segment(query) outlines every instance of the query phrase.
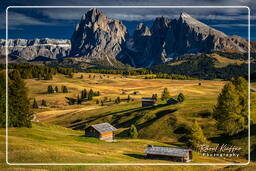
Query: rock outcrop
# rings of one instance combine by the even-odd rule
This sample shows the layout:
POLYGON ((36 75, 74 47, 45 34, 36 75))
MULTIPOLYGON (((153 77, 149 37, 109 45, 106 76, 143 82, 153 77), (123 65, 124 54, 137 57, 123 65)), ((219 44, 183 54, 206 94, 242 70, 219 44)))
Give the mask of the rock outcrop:
POLYGON ((92 9, 83 15, 80 22, 76 27, 71 39, 71 49, 70 56, 73 57, 95 58, 104 60, 115 59, 121 58, 122 56, 121 52, 122 52, 125 46, 125 42, 128 36, 127 29, 120 21, 108 18, 102 12, 97 9, 92 9))

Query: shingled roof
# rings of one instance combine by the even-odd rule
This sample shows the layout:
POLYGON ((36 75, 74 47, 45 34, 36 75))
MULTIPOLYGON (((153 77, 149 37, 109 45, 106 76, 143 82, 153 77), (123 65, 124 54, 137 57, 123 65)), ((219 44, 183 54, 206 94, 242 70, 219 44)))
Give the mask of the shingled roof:
POLYGON ((172 147, 156 146, 150 145, 146 148, 145 153, 147 154, 160 155, 171 156, 184 157, 189 151, 193 151, 190 149, 184 149, 172 147))
POLYGON ((98 131, 100 133, 104 133, 113 131, 117 130, 117 129, 108 123, 100 123, 102 124, 97 124, 90 126, 92 127, 98 131))
POLYGON ((144 98, 143 96, 142 101, 157 101, 157 99, 155 98, 144 98))

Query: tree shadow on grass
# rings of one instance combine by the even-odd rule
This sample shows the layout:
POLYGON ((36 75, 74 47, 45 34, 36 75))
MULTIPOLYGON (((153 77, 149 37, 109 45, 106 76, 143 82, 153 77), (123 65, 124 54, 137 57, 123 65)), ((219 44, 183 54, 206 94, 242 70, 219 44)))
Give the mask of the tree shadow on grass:
MULTIPOLYGON (((130 109, 114 112, 111 112, 104 115, 101 114, 99 115, 87 118, 87 120, 83 122, 80 122, 76 124, 70 126, 70 128, 72 128, 76 130, 82 129, 85 128, 86 124, 102 118, 106 117, 110 115, 116 116, 116 115, 127 116, 135 112, 141 112, 147 110, 151 110, 167 106, 169 104, 160 104, 156 106, 145 107, 141 107, 130 109)), ((158 114, 158 115, 162 115, 160 114, 162 113, 158 114)))
MULTIPOLYGON (((173 113, 178 110, 176 109, 167 109, 169 110, 164 110, 160 111, 155 114, 156 117, 153 118, 148 121, 145 122, 139 125, 138 126, 139 129, 141 129, 150 125, 157 120, 168 114, 173 113)), ((172 118, 175 119, 177 118, 172 118)))
POLYGON ((123 154, 126 155, 130 157, 132 157, 138 159, 146 159, 146 156, 144 155, 138 154, 134 154, 127 153, 123 154))

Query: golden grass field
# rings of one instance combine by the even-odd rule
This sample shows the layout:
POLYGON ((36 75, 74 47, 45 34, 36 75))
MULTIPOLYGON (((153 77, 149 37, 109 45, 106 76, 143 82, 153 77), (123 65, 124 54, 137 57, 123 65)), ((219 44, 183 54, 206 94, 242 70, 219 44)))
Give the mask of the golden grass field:
MULTIPOLYGON (((72 79, 60 74, 55 75, 53 80, 40 80, 32 79, 26 80, 30 99, 36 98, 39 104, 42 99, 47 101, 49 107, 33 110, 36 114, 36 119, 40 122, 33 122, 33 128, 9 128, 9 162, 48 162, 99 163, 122 163, 126 162, 133 163, 153 163, 157 162, 162 163, 173 163, 172 161, 145 159, 144 149, 149 144, 171 146, 183 146, 183 142, 178 141, 183 136, 174 131, 182 125, 191 126, 194 120, 197 120, 201 126, 207 138, 214 137, 218 132, 215 127, 215 120, 203 115, 210 113, 215 104, 219 93, 225 82, 216 80, 209 81, 205 80, 188 80, 146 79, 142 76, 130 76, 127 78, 120 75, 111 75, 80 73, 75 73, 72 79), (86 123, 93 123, 109 122, 119 128, 117 132, 117 142, 109 143, 100 141, 94 138, 84 137, 82 130, 86 123), (181 91, 187 99, 181 104, 170 106, 163 105, 163 102, 159 101, 157 107, 153 108, 141 108, 140 97, 151 97, 152 93, 157 93, 159 98, 162 91, 165 87, 169 90, 172 97, 176 97, 181 91), (64 97, 76 97, 84 88, 100 91, 101 95, 92 101, 86 102, 81 105, 69 105, 64 97), (115 104, 111 102, 106 103, 102 106, 96 103, 96 99, 103 99, 107 97, 113 100, 118 96, 122 99, 126 99, 128 95, 135 91, 139 91, 141 95, 129 95, 134 101, 128 103, 124 101, 119 104, 115 104), (132 123, 138 124, 139 132, 139 139, 129 139, 127 136, 127 131, 132 123), (60 89, 62 85, 66 85, 70 92, 66 93, 46 94, 48 85, 56 86, 60 89), (84 75, 83 79, 79 79, 81 74, 84 75), (73 130, 69 128, 79 129, 81 130, 73 130), (122 94, 123 90, 127 94, 122 94), (197 85, 200 81, 201 86, 197 85), (91 76, 95 75, 95 79, 91 76)), ((238 170, 254 170, 255 164, 251 164, 248 166, 138 166, 10 166, 4 164, 5 138, 5 130, 0 128, 0 156, 1 164, 0 168, 4 170, 26 170, 30 169, 57 170, 171 170, 238 170)), ((233 162, 246 164, 247 160, 243 158, 224 158, 204 157, 194 151, 193 158, 193 163, 228 163, 233 162)))

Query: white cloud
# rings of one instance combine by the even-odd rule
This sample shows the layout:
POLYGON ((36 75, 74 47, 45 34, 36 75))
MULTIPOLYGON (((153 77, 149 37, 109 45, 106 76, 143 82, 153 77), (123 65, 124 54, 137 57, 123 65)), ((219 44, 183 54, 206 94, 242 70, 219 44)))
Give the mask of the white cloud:
POLYGON ((20 13, 13 12, 9 12, 8 15, 8 24, 10 27, 24 25, 52 25, 52 23, 44 22, 41 21, 35 18, 30 17, 20 13))

